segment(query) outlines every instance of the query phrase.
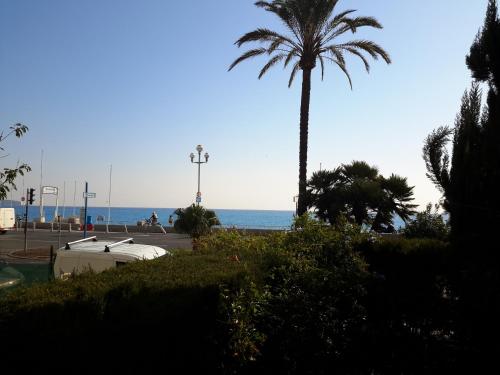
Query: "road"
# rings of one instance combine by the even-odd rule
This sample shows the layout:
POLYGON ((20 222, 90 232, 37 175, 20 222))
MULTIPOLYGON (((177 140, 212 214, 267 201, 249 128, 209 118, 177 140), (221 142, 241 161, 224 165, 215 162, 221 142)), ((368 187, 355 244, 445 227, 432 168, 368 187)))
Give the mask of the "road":
MULTIPOLYGON (((192 249, 192 242, 189 236, 185 235, 171 233, 163 234, 141 233, 103 233, 97 232, 88 234, 88 236, 96 236, 100 240, 112 240, 117 241, 129 238, 133 238, 135 243, 154 245, 166 249, 192 249)), ((67 242, 78 240, 83 238, 82 232, 61 232, 60 237, 58 232, 52 232, 49 230, 39 230, 35 231, 28 231, 28 249, 43 248, 50 248, 51 244, 57 250, 59 242, 62 247, 67 242)), ((24 249, 24 233, 20 231, 18 232, 10 232, 4 235, 0 235, 0 258, 6 258, 10 252, 24 249)))

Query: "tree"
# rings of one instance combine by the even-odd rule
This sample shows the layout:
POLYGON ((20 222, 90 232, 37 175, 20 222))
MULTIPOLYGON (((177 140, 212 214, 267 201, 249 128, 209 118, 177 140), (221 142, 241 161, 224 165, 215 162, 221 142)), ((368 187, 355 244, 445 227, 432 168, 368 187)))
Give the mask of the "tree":
POLYGON ((427 175, 443 194, 444 198, 443 206, 450 214, 451 236, 457 239, 464 236, 474 236, 481 232, 481 228, 484 224, 481 218, 488 209, 484 201, 484 188, 483 181, 485 172, 482 160, 482 146, 484 138, 484 116, 481 110, 481 92, 478 84, 474 83, 469 91, 466 91, 462 99, 461 109, 456 118, 454 128, 440 127, 429 135, 425 142, 423 155, 428 171, 427 175), (453 135, 453 142, 451 162, 446 147, 453 135))
POLYGON ((291 65, 292 69, 288 85, 291 86, 297 73, 302 69, 302 86, 300 118, 299 179, 299 196, 297 213, 299 216, 305 213, 307 208, 306 198, 309 111, 311 84, 311 73, 319 61, 322 80, 326 61, 333 63, 346 75, 352 90, 352 81, 347 69, 345 54, 351 54, 360 58, 369 73, 370 66, 364 52, 376 60, 380 57, 389 64, 391 60, 387 52, 378 45, 371 41, 361 39, 344 42, 336 42, 339 38, 347 32, 356 33, 359 28, 370 27, 381 29, 382 25, 374 17, 350 17, 356 10, 348 10, 335 14, 335 8, 340 0, 274 0, 272 1, 256 1, 256 6, 274 14, 283 22, 288 32, 287 36, 265 28, 259 28, 242 36, 235 44, 239 47, 250 42, 260 42, 268 46, 249 50, 236 59, 230 66, 229 71, 243 61, 258 56, 265 55, 272 56, 260 71, 259 79, 272 67, 279 63, 284 61, 284 67, 291 65))
POLYGON ((497 0, 490 0, 487 10, 483 28, 479 31, 468 55, 466 61, 467 65, 476 81, 486 83, 489 87, 484 115, 482 125, 482 136, 480 148, 481 168, 481 182, 483 188, 481 205, 483 209, 482 215, 484 224, 483 229, 486 234, 495 231, 500 223, 500 196, 497 191, 500 184, 500 46, 500 19, 498 13, 497 0))
POLYGON ((217 225, 221 225, 214 211, 208 210, 200 206, 194 204, 184 209, 180 208, 175 211, 177 218, 174 223, 175 230, 181 233, 187 233, 195 239, 207 234, 210 232, 212 226, 217 225))
MULTIPOLYGON (((15 168, 4 168, 0 172, 0 200, 6 199, 8 193, 12 190, 16 190, 15 180, 19 176, 23 176, 25 172, 28 172, 32 169, 26 164, 17 165, 15 168)), ((0 143, 6 140, 9 136, 14 135, 18 138, 20 138, 28 131, 28 127, 22 124, 18 123, 8 128, 9 132, 5 136, 3 130, 0 134, 0 143)), ((0 151, 4 151, 4 148, 0 146, 0 151)), ((6 157, 8 155, 2 155, 0 158, 6 157)))
POLYGON ((498 337, 500 333, 498 322, 500 300, 500 258, 495 234, 500 224, 500 196, 498 188, 500 184, 500 23, 496 0, 490 0, 483 28, 478 33, 466 61, 475 81, 462 100, 462 104, 453 129, 442 127, 430 134, 425 143, 424 156, 429 176, 443 193, 445 208, 449 211, 451 230, 450 238, 453 245, 453 266, 450 279, 456 302, 456 326, 454 330, 460 345, 469 349, 470 364, 486 363, 498 353, 498 337), (481 92, 479 86, 481 82, 488 85, 486 107, 481 107, 481 92), (452 160, 446 151, 446 146, 453 135, 452 160))
POLYGON ((360 226, 365 226, 377 232, 394 232, 392 224, 394 215, 399 215, 406 223, 414 213, 415 205, 410 203, 413 199, 413 187, 408 186, 407 179, 393 174, 388 178, 381 176, 377 168, 370 166, 365 162, 355 161, 350 164, 339 167, 332 171, 322 171, 314 173, 308 182, 307 203, 309 208, 314 208, 317 217, 333 225, 337 223, 340 218, 344 217, 360 226))

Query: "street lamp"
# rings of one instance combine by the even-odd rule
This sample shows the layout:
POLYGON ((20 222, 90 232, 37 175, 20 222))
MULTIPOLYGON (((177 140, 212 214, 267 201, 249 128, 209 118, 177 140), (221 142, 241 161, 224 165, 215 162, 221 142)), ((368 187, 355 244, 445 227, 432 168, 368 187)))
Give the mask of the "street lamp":
POLYGON ((209 155, 207 152, 204 155, 205 161, 201 161, 201 154, 203 150, 203 149, 202 145, 197 145, 196 150, 198 153, 198 161, 194 161, 195 158, 195 154, 193 153, 190 154, 191 163, 198 164, 198 189, 196 197, 196 201, 197 205, 199 205, 201 201, 200 180, 200 168, 201 164, 208 163, 209 155))

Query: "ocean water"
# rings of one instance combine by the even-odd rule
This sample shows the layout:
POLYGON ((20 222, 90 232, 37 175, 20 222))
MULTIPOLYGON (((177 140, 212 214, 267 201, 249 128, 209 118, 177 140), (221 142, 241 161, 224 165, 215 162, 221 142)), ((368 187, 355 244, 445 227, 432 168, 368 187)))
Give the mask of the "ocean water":
MULTIPOLYGON (((214 209, 223 227, 233 227, 249 229, 289 229, 292 224, 294 211, 248 210, 214 209)), ((139 221, 150 218, 154 210, 158 215, 158 221, 164 225, 168 225, 168 219, 170 215, 174 215, 175 208, 137 208, 111 207, 110 214, 110 224, 121 224, 134 225, 139 221)), ((88 207, 87 212, 87 216, 91 216, 92 223, 97 224, 102 223, 98 219, 103 219, 105 224, 107 221, 108 211, 108 207, 88 207)), ((51 222, 54 216, 55 207, 47 206, 44 210, 46 222, 51 222)), ((66 207, 64 211, 64 216, 68 217, 74 214, 78 217, 80 216, 80 208, 66 207)), ((28 216, 30 220, 34 219, 39 217, 39 206, 30 206, 28 216)), ((23 216, 24 212, 23 207, 16 207, 16 215, 23 216)), ((63 216, 63 209, 59 206, 59 215, 63 216)))
MULTIPOLYGON (((233 227, 247 229, 289 229, 293 222, 294 211, 254 210, 218 209, 214 209, 223 227, 233 227)), ((159 222, 164 225, 168 225, 168 220, 169 216, 174 214, 175 208, 137 208, 111 207, 110 224, 121 224, 134 225, 139 221, 150 218, 153 211, 157 212, 159 222)), ((88 207, 87 215, 91 217, 92 224, 107 223, 108 207, 88 207), (100 219, 104 220, 102 223, 100 219)), ((79 217, 80 215, 80 208, 66 207, 63 211, 63 207, 59 207, 59 214, 68 217, 74 214, 79 217)), ((46 222, 51 222, 54 216, 55 207, 48 206, 44 208, 46 222)), ((29 219, 32 220, 39 217, 39 206, 29 206, 29 219)), ((399 217, 395 217, 394 222, 394 228, 404 227, 404 223, 399 217)), ((24 216, 24 207, 17 206, 15 215, 24 216)))

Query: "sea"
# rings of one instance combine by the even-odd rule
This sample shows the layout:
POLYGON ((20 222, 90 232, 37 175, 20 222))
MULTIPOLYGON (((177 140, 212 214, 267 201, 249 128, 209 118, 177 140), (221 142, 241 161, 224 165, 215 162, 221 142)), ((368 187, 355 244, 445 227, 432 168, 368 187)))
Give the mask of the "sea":
MULTIPOLYGON (((292 226, 294 215, 294 211, 271 210, 250 210, 228 209, 213 209, 218 217, 222 227, 230 228, 279 230, 288 229, 292 226)), ((168 220, 170 215, 174 215, 175 208, 141 208, 119 207, 111 207, 110 212, 110 224, 129 225, 135 225, 140 221, 150 218, 153 211, 157 212, 159 224, 168 225, 168 220)), ((108 219, 108 207, 88 207, 87 214, 93 224, 107 223, 108 219)), ((59 207, 58 214, 64 217, 75 216, 80 217, 80 213, 81 207, 59 207)), ((55 206, 44 206, 45 221, 49 222, 53 220, 55 212, 55 206)), ((30 221, 40 216, 38 206, 33 205, 29 207, 28 217, 30 221)), ((394 228, 404 227, 404 223, 399 217, 395 217, 394 222, 394 228)), ((16 210, 16 215, 23 217, 24 213, 25 207, 21 206, 13 206, 16 210)), ((4 203, 3 207, 11 207, 6 205, 4 203)))

